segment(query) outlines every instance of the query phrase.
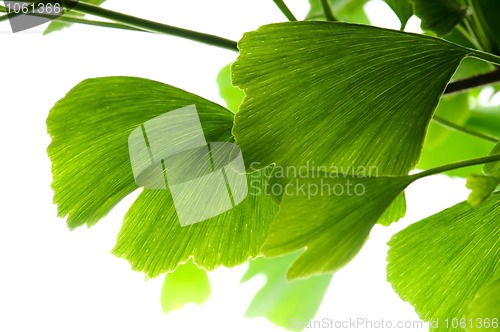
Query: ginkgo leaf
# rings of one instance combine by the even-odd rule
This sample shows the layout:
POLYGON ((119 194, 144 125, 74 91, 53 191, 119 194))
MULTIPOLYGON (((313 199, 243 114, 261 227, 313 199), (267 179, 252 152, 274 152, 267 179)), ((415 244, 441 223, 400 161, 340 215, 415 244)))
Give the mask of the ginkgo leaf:
POLYGON ((385 1, 394 12, 395 12, 399 19, 401 23, 401 30, 405 30, 404 29, 408 21, 411 17, 413 14, 413 10, 412 5, 409 0, 385 0, 385 1))
POLYGON ((207 140, 216 142, 233 140, 230 133, 233 121, 233 114, 224 108, 195 95, 162 83, 139 78, 125 77, 109 77, 85 80, 74 88, 52 108, 47 119, 47 128, 52 140, 48 150, 52 165, 54 201, 58 206, 58 212, 61 217, 68 216, 67 222, 70 229, 85 224, 90 226, 106 215, 117 203, 138 187, 135 183, 129 156, 128 137, 133 130, 146 121, 172 110, 195 104, 207 140))
POLYGON ((436 38, 373 27, 333 22, 290 22, 264 26, 253 32, 246 33, 239 43, 240 55, 232 67, 233 83, 243 89, 246 96, 236 116, 233 134, 241 147, 247 163, 264 165, 274 164, 297 167, 308 164, 343 167, 376 167, 378 176, 407 174, 415 165, 418 159, 427 127, 444 89, 462 59, 468 54, 469 50, 436 38))
MULTIPOLYGON (((477 137, 446 126, 433 120, 430 124, 426 135, 419 162, 416 167, 419 169, 427 169, 454 162, 458 160, 465 160, 480 157, 488 154, 495 144, 477 137)), ((463 93, 454 95, 442 97, 434 115, 460 126, 468 128, 473 127, 472 123, 476 121, 478 112, 474 109, 470 110, 469 103, 470 93, 463 93)), ((467 177, 472 173, 482 173, 482 166, 478 165, 472 167, 453 170, 444 173, 451 176, 467 177)))
MULTIPOLYGON (((43 33, 44 35, 57 31, 59 31, 72 25, 72 23, 64 22, 59 21, 58 19, 53 19, 49 24, 43 33)), ((100 5, 106 1, 107 0, 77 0, 94 5, 100 5)), ((71 10, 71 15, 74 17, 82 17, 85 15, 72 11, 71 10)))
POLYGON ((288 185, 275 220, 271 226, 268 237, 262 249, 264 255, 270 257, 282 255, 304 249, 306 250, 293 262, 287 274, 288 279, 304 278, 316 274, 334 272, 349 262, 358 252, 366 241, 371 230, 385 210, 412 180, 410 177, 394 177, 364 178, 330 174, 325 173, 305 178, 297 178, 288 185))
POLYGON ((466 330, 469 332, 493 331, 497 330, 500 326, 500 278, 483 287, 477 292, 466 313, 466 319, 467 326, 466 330))
MULTIPOLYGON (((481 203, 491 195, 496 189, 500 184, 500 162, 486 163, 483 169, 485 174, 484 176, 480 175, 471 175, 467 178, 467 182, 466 184, 467 188, 471 189, 471 192, 468 198, 468 202, 472 205, 477 205, 481 203)), ((497 144, 493 150, 491 151, 491 155, 498 154, 500 153, 500 144, 497 144)))
POLYGON ((250 261, 248 269, 242 279, 242 283, 262 273, 266 278, 266 283, 263 287, 255 296, 246 313, 247 317, 251 318, 263 316, 275 324, 290 330, 294 330, 298 331, 303 330, 304 325, 313 319, 321 303, 330 283, 332 276, 331 274, 318 276, 314 276, 304 280, 286 281, 286 271, 292 262, 297 257, 297 253, 285 256, 270 259, 262 257, 250 261))
POLYGON ((217 77, 217 82, 219 89, 219 93, 226 103, 228 109, 236 113, 244 97, 244 92, 237 88, 233 86, 231 82, 230 71, 230 64, 221 69, 217 77))
POLYGON ((423 30, 435 32, 438 36, 443 36, 452 31, 454 27, 462 21, 466 17, 472 14, 472 12, 463 0, 410 0, 413 4, 414 14, 422 20, 421 27, 423 30))
POLYGON ((174 271, 166 275, 162 289, 161 296, 161 302, 164 313, 167 313, 173 310, 178 310, 188 303, 202 304, 209 298, 211 291, 210 284, 207 273, 205 270, 198 268, 191 260, 183 264, 179 265, 174 271))
MULTIPOLYGON (((60 216, 68 216, 67 224, 72 228, 85 224, 92 225, 107 214, 126 195, 136 189, 129 153, 128 139, 132 131, 151 119, 188 105, 195 104, 204 136, 208 142, 229 142, 233 139, 230 133, 233 121, 233 114, 225 108, 182 90, 160 83, 144 79, 127 77, 111 77, 87 80, 79 84, 53 107, 46 122, 52 139, 48 150, 52 163, 54 198, 60 216)), ((247 197, 234 208, 202 222, 181 228, 169 189, 145 189, 127 213, 114 252, 117 256, 127 258, 134 269, 143 271, 150 277, 175 270, 178 264, 186 262, 190 257, 201 267, 211 270, 221 265, 232 266, 245 262, 248 258, 257 256, 277 209, 272 199, 261 192, 262 181, 266 178, 263 171, 251 174, 247 197)), ((198 198, 206 195, 195 190, 192 198, 195 207, 198 198)), ((180 135, 175 141, 179 144, 190 136, 180 135)))
POLYGON ((264 183, 267 178, 264 170, 249 174, 249 193, 243 202, 232 209, 202 222, 182 227, 179 223, 169 190, 155 190, 145 189, 131 207, 125 217, 124 223, 117 239, 117 243, 112 252, 117 256, 128 260, 134 270, 143 271, 150 277, 155 277, 162 273, 174 270, 178 264, 186 262, 191 256, 197 265, 208 270, 212 270, 222 265, 230 267, 244 263, 249 258, 256 258, 260 253, 260 249, 267 236, 269 227, 277 211, 277 207, 272 198, 264 193, 264 183))
MULTIPOLYGON (((464 160, 476 158, 487 155, 491 150, 494 145, 480 138, 475 137, 462 132, 454 131, 450 131, 450 133, 444 137, 444 140, 435 146, 424 145, 421 158, 417 166, 418 169, 427 169, 446 164, 459 160, 464 160)), ((452 176, 466 177, 473 173, 481 173, 483 167, 479 166, 473 166, 467 168, 448 171, 446 174, 452 176)))
POLYGON ((412 225, 395 235, 388 243, 390 247, 388 255, 387 277, 400 297, 413 305, 421 318, 426 321, 439 322, 430 330, 437 331, 463 331, 463 329, 453 329, 451 325, 445 326, 445 320, 453 318, 461 319, 475 295, 486 284, 500 277, 500 268, 498 259, 500 254, 500 194, 495 194, 479 206, 472 207, 465 201, 412 225))

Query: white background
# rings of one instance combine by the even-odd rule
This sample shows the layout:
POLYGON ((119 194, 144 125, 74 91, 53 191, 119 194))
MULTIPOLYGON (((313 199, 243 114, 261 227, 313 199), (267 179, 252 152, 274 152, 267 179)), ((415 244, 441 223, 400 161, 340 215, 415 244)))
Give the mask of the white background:
MULTIPOLYGON (((45 150, 50 140, 46 133, 45 120, 51 106, 76 84, 85 78, 114 75, 138 76, 165 82, 222 104, 215 81, 219 69, 235 59, 237 53, 167 36, 80 26, 42 37, 43 27, 12 35, 8 22, 0 23, 0 44, 2 55, 0 90, 2 101, 0 105, 0 174, 2 178, 0 207, 0 331, 204 331, 281 331, 265 319, 244 319, 244 313, 253 295, 265 281, 261 278, 239 285, 245 266, 232 269, 220 269, 210 274, 214 294, 204 306, 187 305, 183 310, 166 315, 161 312, 160 291, 163 278, 146 281, 142 274, 131 271, 129 263, 110 255, 123 216, 136 194, 122 202, 110 215, 91 229, 81 228, 71 232, 66 228, 64 220, 57 217, 56 206, 52 204, 50 164, 45 150)), ((376 227, 370 239, 358 257, 346 268, 335 275, 317 318, 354 319, 361 317, 377 320, 419 320, 411 306, 401 301, 385 280, 386 243, 392 234, 410 224, 466 198, 467 194, 463 181, 439 176, 416 183, 407 190, 408 206, 407 217, 389 228, 376 227)), ((286 20, 271 0, 161 1, 108 0, 105 7, 138 16, 238 40, 244 31, 252 30, 263 24, 286 20)), ((374 24, 397 29, 400 23, 382 2, 374 1, 368 5, 374 24)), ((289 5, 297 17, 303 17, 309 8, 306 0, 288 0, 289 5)), ((412 20, 409 29, 418 29, 418 21, 412 20)))

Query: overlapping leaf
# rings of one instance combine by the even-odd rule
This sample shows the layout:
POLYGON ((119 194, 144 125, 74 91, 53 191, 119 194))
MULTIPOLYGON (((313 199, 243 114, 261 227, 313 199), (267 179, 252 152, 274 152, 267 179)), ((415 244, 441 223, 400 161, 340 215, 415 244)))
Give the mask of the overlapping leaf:
POLYGON ((246 313, 246 316, 252 318, 262 316, 266 317, 275 324, 291 330, 295 330, 299 331, 303 329, 305 323, 313 319, 321 303, 325 293, 331 281, 332 275, 327 275, 315 276, 304 280, 286 281, 286 271, 292 262, 297 256, 296 254, 270 259, 264 258, 259 258, 249 262, 249 268, 243 277, 242 282, 246 281, 260 274, 266 275, 266 283, 262 289, 257 293, 246 313))
POLYGON ((226 103, 228 109, 236 113, 244 97, 244 93, 239 89, 233 86, 231 81, 230 70, 230 65, 226 65, 228 66, 223 67, 219 73, 217 77, 217 82, 219 89, 219 93, 226 103))
POLYGON ((474 7, 475 11, 474 15, 476 15, 481 25, 482 31, 487 39, 488 45, 489 46, 486 50, 492 53, 496 54, 500 54, 500 21, 497 14, 500 10, 500 2, 496 0, 474 0, 474 7))
POLYGON ((462 331, 444 323, 446 318, 462 318, 475 295, 483 286, 500 277, 499 257, 500 253, 500 195, 495 194, 478 207, 471 207, 467 202, 463 202, 408 227, 394 236, 389 242, 388 266, 387 271, 388 279, 402 299, 411 303, 421 318, 425 320, 439 321, 441 325, 434 327, 433 331, 462 331))
MULTIPOLYGON (((64 22, 61 21, 57 19, 55 19, 51 21, 51 22, 47 27, 43 33, 46 34, 53 33, 51 32, 59 31, 72 25, 72 23, 64 22)), ((107 0, 77 0, 94 5, 100 5, 106 1, 107 0)), ((82 17, 85 15, 72 11, 71 12, 72 17, 82 17)))
MULTIPOLYGON (((472 175, 467 178, 467 188, 471 189, 472 191, 468 198, 469 203, 473 205, 478 205, 490 196, 496 189, 500 184, 500 162, 495 162, 493 163, 489 163, 484 166, 484 175, 472 175)), ((500 154, 500 143, 495 146, 495 147, 491 152, 492 155, 496 154, 500 154)))
POLYGON ((494 331, 499 329, 500 325, 500 279, 499 279, 490 283, 479 290, 466 313, 466 322, 467 326, 466 330, 469 332, 494 331))
MULTIPOLYGON (((87 80, 79 84, 53 107, 46 122, 52 139, 48 150, 52 163, 54 198, 60 216, 68 216, 68 224, 71 229, 84 224, 92 225, 107 214, 126 195, 136 189, 128 153, 128 135, 139 125, 161 114, 192 104, 196 106, 207 142, 231 141, 232 113, 218 105, 179 89, 160 83, 144 79, 125 77, 110 77, 87 80)), ((262 183, 254 180, 246 199, 234 209, 203 222, 186 227, 180 225, 168 190, 144 190, 128 212, 114 252, 118 256, 127 258, 135 269, 139 269, 152 277, 175 269, 177 265, 186 261, 192 256, 197 264, 210 270, 220 265, 231 266, 242 263, 249 257, 256 257, 265 238, 276 208, 271 198, 256 193, 262 183)))
MULTIPOLYGON (((266 277, 266 284, 255 296, 246 313, 246 317, 265 317, 275 324, 291 330, 302 330, 304 323, 313 319, 318 309, 330 282, 332 275, 327 275, 314 277, 304 280, 297 280, 292 282, 286 281, 286 271, 297 255, 293 254, 285 256, 269 259, 262 257, 250 261, 248 269, 243 277, 242 283, 262 273, 266 277)), ((217 78, 220 94, 230 108, 236 112, 244 97, 243 92, 231 84, 230 75, 230 66, 228 65, 221 70, 217 78)), ((388 223, 400 218, 405 206, 404 195, 393 208, 389 210, 384 220, 388 223)))
POLYGON ((399 19, 401 23, 401 30, 405 30, 404 29, 408 21, 411 17, 413 14, 413 10, 412 5, 409 0, 385 0, 385 1, 394 12, 395 12, 399 19))
POLYGON ((344 167, 377 167, 378 175, 403 175, 414 167, 419 157, 426 129, 443 90, 460 62, 468 54, 467 50, 435 38, 372 27, 328 22, 291 22, 264 26, 254 32, 247 33, 239 43, 240 56, 233 66, 233 83, 244 90, 246 97, 236 117, 233 133, 241 147, 247 163, 259 163, 263 166, 273 163, 298 167, 308 164, 344 167))
MULTIPOLYGON (((365 12, 363 7, 368 0, 328 0, 329 4, 335 17, 340 20, 344 22, 364 24, 369 24, 370 22, 365 12)), ((320 0, 309 0, 311 7, 306 17, 306 20, 326 20, 323 7, 320 0)))
MULTIPOLYGON (((484 140, 466 133, 461 132, 433 121, 430 125, 425 139, 421 157, 417 166, 420 169, 427 169, 460 160, 470 159, 480 157, 488 154, 493 147, 493 143, 484 140)), ((435 114, 444 119, 463 127, 472 127, 471 122, 476 121, 478 113, 469 109, 469 93, 457 94, 459 95, 446 96, 442 98, 435 114)), ((452 176, 468 177, 471 173, 481 173, 482 166, 475 166, 470 168, 453 170, 445 173, 452 176)))
POLYGON ((421 26, 423 30, 429 30, 435 32, 438 36, 443 36, 447 34, 468 15, 472 14, 472 12, 466 4, 464 0, 410 0, 413 4, 414 12, 422 21, 421 26))
POLYGON ((365 242, 372 228, 386 209, 411 181, 411 177, 400 177, 390 178, 386 177, 372 178, 351 177, 342 175, 337 177, 325 173, 324 175, 297 179, 289 184, 283 197, 276 220, 271 226, 268 237, 262 249, 265 256, 273 257, 305 249, 303 253, 294 261, 287 273, 289 279, 303 278, 315 274, 332 272, 344 266, 356 255, 365 242))
POLYGON ((209 279, 206 271, 197 267, 192 261, 189 261, 184 264, 180 265, 172 272, 167 274, 162 288, 161 299, 162 307, 164 312, 167 313, 173 310, 178 310, 188 303, 202 304, 209 298, 211 291, 209 279))

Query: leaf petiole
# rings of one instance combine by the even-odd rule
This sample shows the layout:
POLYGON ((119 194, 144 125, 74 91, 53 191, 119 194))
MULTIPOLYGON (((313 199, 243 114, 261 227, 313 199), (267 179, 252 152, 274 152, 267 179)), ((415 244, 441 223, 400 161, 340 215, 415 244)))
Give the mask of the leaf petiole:
POLYGON ((293 14, 284 2, 283 0, 273 0, 274 2, 281 11, 287 18, 290 21, 297 21, 296 17, 293 14))
POLYGON ((467 160, 453 163, 433 168, 426 170, 416 174, 410 176, 413 180, 413 181, 429 176, 457 169, 478 165, 500 161, 500 154, 495 154, 489 156, 467 160))

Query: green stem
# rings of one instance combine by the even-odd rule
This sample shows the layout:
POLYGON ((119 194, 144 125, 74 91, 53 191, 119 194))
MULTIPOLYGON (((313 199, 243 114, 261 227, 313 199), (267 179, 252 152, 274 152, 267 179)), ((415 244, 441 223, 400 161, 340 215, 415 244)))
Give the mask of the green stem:
POLYGON ((500 56, 495 55, 490 53, 478 50, 473 49, 469 49, 470 51, 469 55, 471 56, 494 64, 500 66, 500 56))
MULTIPOLYGON (((20 11, 21 12, 12 12, 12 13, 1 16, 0 17, 0 22, 2 22, 18 16, 25 15, 25 14, 20 11)), ((38 0, 33 2, 33 5, 37 5, 37 4, 42 2, 46 0, 38 0)), ((5 7, 3 7, 7 13, 8 13, 8 9, 5 7)))
MULTIPOLYGON (((107 19, 126 26, 139 30, 171 35, 226 49, 233 51, 238 52, 237 43, 238 42, 217 36, 194 31, 172 26, 128 15, 106 9, 86 3, 80 2, 75 3, 75 0, 66 0, 66 3, 74 3, 75 7, 71 10, 85 14, 88 14, 107 19)), ((8 14, 0 17, 0 22, 8 19, 17 14, 8 14)), ((34 3, 42 1, 41 0, 34 3)))
POLYGON ((494 162, 500 161, 500 154, 497 154, 484 157, 462 161, 441 166, 429 169, 416 174, 412 175, 413 181, 429 176, 457 169, 478 165, 494 162))
POLYGON ((496 137, 477 131, 473 129, 461 126, 455 123, 449 121, 439 116, 435 115, 434 115, 432 119, 439 124, 445 127, 449 128, 480 138, 496 144, 499 143, 500 139, 496 137))
POLYGON ((68 23, 74 23, 92 26, 97 26, 101 27, 118 29, 125 30, 133 31, 150 32, 126 25, 118 23, 100 21, 84 19, 68 15, 64 15, 56 19, 58 21, 68 23))
POLYGON ((322 5, 325 16, 328 21, 337 21, 337 20, 333 14, 332 10, 328 1, 329 0, 321 0, 321 5, 322 5))
POLYGON ((0 12, 2 12, 6 13, 7 11, 7 9, 3 6, 0 5, 0 12))
MULTIPOLYGON (((171 35, 191 40, 210 45, 219 47, 238 52, 237 43, 234 41, 217 36, 194 31, 172 26, 152 21, 113 11, 96 6, 81 2, 77 2, 73 10, 81 13, 88 14, 107 19, 138 29, 147 31, 171 35)), ((74 3, 74 0, 66 0, 66 3, 74 3)))
POLYGON ((293 14, 284 2, 283 0, 273 0, 274 2, 281 11, 287 18, 290 21, 297 21, 297 20, 293 14))

